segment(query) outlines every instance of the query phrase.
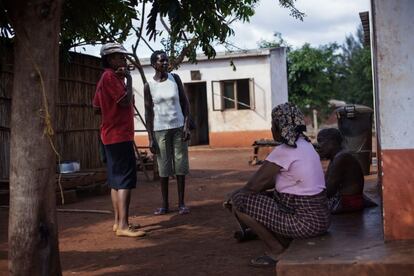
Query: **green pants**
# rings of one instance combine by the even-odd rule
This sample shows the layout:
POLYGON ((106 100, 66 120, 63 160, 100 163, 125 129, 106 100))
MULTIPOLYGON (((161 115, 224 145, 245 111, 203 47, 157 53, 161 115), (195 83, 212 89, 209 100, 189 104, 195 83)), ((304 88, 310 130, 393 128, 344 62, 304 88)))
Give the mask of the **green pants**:
POLYGON ((183 128, 181 127, 179 128, 169 129, 167 130, 155 131, 154 134, 158 147, 158 152, 157 159, 159 174, 160 177, 167 177, 177 175, 187 175, 189 171, 188 148, 188 142, 182 140, 183 134, 183 128))

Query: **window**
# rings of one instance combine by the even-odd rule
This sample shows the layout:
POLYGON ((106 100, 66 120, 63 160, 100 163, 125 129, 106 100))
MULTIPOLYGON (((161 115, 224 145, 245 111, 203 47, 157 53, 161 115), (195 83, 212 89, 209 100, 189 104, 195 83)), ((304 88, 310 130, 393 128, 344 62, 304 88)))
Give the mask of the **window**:
POLYGON ((236 98, 235 95, 235 82, 233 81, 225 81, 222 83, 223 89, 223 95, 224 105, 224 109, 234 109, 235 107, 236 98))
POLYGON ((237 80, 232 80, 212 81, 213 105, 213 111, 233 110, 237 110, 254 109, 254 84, 253 79, 239 79, 237 80))

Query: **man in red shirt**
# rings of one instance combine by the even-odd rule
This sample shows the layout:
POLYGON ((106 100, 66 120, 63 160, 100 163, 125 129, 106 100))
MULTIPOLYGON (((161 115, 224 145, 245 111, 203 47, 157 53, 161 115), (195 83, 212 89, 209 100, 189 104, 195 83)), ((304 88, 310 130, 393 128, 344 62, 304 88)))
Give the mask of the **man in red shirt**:
POLYGON ((107 167, 108 183, 111 188, 111 197, 114 210, 115 218, 113 229, 117 236, 138 237, 146 235, 144 231, 136 231, 128 222, 128 216, 131 193, 131 189, 136 188, 136 164, 134 148, 134 131, 132 81, 132 77, 127 69, 126 54, 128 54, 125 48, 120 43, 107 43, 101 47, 102 64, 104 68, 104 72, 99 80, 93 101, 93 105, 96 112, 101 114, 102 119, 101 124, 101 139, 104 145, 107 162, 107 167))

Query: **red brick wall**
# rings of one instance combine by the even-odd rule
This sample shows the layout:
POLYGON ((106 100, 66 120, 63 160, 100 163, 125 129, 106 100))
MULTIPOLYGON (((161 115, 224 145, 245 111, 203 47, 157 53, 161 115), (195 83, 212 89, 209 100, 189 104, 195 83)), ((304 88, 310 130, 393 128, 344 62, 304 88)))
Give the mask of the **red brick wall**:
POLYGON ((384 234, 385 241, 386 240, 414 239, 414 149, 405 149, 401 150, 382 150, 382 170, 383 174, 382 178, 383 196, 383 212, 384 234))

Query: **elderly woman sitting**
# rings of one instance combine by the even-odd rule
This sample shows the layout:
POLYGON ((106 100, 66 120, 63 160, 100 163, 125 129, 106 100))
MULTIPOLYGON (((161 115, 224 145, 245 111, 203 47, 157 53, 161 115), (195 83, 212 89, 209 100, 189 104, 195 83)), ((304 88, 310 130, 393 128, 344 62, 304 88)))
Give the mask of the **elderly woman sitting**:
POLYGON ((334 128, 327 128, 320 131, 317 136, 318 146, 318 151, 321 158, 330 160, 325 177, 327 190, 328 204, 332 214, 362 210, 365 207, 372 207, 377 204, 363 194, 364 186, 364 175, 358 160, 348 151, 342 147, 343 138, 339 130, 334 128))
POLYGON ((251 265, 258 266, 275 265, 279 254, 288 246, 290 239, 313 237, 325 233, 330 225, 330 213, 327 206, 324 175, 319 156, 307 137, 302 133, 306 129, 303 115, 297 107, 289 102, 275 107, 272 112, 272 132, 274 140, 280 142, 268 156, 259 169, 251 178, 245 186, 231 194, 228 206, 232 205, 232 210, 243 229, 249 228, 262 239, 271 251, 266 255, 251 260, 251 265), (275 189, 270 193, 265 191, 270 189, 275 189))

